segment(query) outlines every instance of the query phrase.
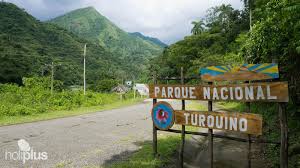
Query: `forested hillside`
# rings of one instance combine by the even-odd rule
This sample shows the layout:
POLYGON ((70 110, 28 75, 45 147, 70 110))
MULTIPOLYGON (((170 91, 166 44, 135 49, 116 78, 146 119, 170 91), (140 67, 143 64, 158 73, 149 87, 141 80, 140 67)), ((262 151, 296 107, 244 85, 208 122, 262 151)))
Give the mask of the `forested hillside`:
MULTIPOLYGON (((235 10, 229 5, 223 5, 214 7, 207 11, 206 17, 201 20, 192 22, 193 28, 191 31, 192 35, 185 37, 185 39, 174 44, 168 47, 160 57, 151 60, 152 63, 149 69, 150 72, 156 71, 160 77, 167 77, 180 76, 180 67, 184 67, 186 77, 199 75, 199 69, 203 67, 215 65, 231 65, 245 63, 270 63, 274 61, 279 64, 280 72, 280 80, 289 82, 289 88, 290 102, 288 106, 289 146, 290 155, 289 164, 292 167, 298 167, 300 162, 299 133, 300 127, 299 123, 300 115, 300 49, 300 2, 296 0, 289 1, 285 0, 280 1, 274 0, 258 0, 254 1, 244 0, 245 8, 242 10, 235 10)), ((264 119, 264 136, 268 139, 278 141, 280 136, 279 132, 278 109, 277 105, 264 103, 251 103, 251 111, 257 113, 262 114, 264 119)), ((270 167, 279 167, 279 148, 273 145, 265 145, 265 156, 270 160, 270 167)), ((242 104, 238 104, 238 108, 243 111, 247 108, 242 104)))
POLYGON ((131 33, 128 33, 131 35, 142 38, 142 39, 147 40, 158 45, 162 47, 167 47, 167 44, 163 43, 163 42, 156 38, 150 37, 144 35, 139 32, 135 32, 131 33))
POLYGON ((142 39, 141 37, 131 35, 121 29, 114 24, 105 17, 100 14, 95 8, 91 7, 87 7, 70 12, 62 16, 60 16, 49 21, 51 23, 57 24, 57 25, 70 31, 94 43, 103 46, 110 51, 115 55, 117 55, 121 62, 123 62, 125 66, 123 68, 125 72, 123 76, 128 76, 128 78, 135 78, 139 77, 146 68, 145 65, 147 63, 148 59, 160 55, 163 49, 160 45, 155 44, 151 41, 142 39))
POLYGON ((89 43, 87 54, 87 79, 90 84, 98 80, 105 78, 116 78, 120 70, 120 64, 119 59, 99 45, 93 44, 70 33, 66 30, 59 27, 53 24, 40 22, 20 8, 10 3, 0 2, 0 9, 0 82, 3 83, 11 82, 15 83, 22 84, 22 77, 38 76, 49 75, 51 70, 49 66, 54 61, 55 69, 55 79, 63 82, 66 86, 75 85, 82 85, 83 63, 83 47, 85 43, 89 43))

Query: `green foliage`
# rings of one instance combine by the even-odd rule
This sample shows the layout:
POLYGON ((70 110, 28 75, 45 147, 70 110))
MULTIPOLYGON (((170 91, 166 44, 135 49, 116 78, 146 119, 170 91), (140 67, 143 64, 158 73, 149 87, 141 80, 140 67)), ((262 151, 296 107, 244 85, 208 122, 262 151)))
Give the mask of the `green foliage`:
POLYGON ((242 54, 249 62, 257 63, 262 62, 270 62, 274 59, 278 61, 280 69, 280 75, 281 79, 290 81, 289 82, 293 102, 300 104, 300 95, 300 65, 299 67, 300 59, 300 54, 299 50, 300 42, 300 24, 299 20, 300 16, 300 2, 284 0, 282 1, 273 0, 266 2, 258 2, 254 11, 257 18, 255 18, 255 23, 243 47, 242 54))
MULTIPOLYGON (((235 10, 229 5, 223 5, 212 8, 208 11, 205 22, 205 31, 201 33, 196 33, 166 48, 161 56, 152 60, 150 71, 157 71, 158 75, 162 77, 171 76, 180 76, 180 67, 184 67, 185 71, 185 76, 191 76, 198 75, 199 69, 206 66, 247 63, 270 63, 274 58, 279 64, 280 80, 288 81, 289 85, 291 101, 288 107, 289 143, 291 152, 289 162, 290 167, 299 167, 300 160, 299 143, 299 138, 300 126, 299 122, 300 116, 300 65, 300 24, 299 20, 300 16, 300 2, 297 0, 257 0, 255 1, 245 0, 245 9, 242 11, 235 10), (249 24, 249 8, 251 8, 252 20, 252 30, 248 32, 249 24)), ((271 103, 251 103, 251 111, 257 113, 262 114, 264 119, 264 136, 271 140, 278 141, 280 136, 279 130, 278 113, 278 107, 271 103)), ((275 145, 267 145, 266 150, 266 157, 270 162, 270 167, 279 167, 279 148, 275 145)), ((246 110, 244 105, 240 103, 225 103, 226 108, 242 111, 246 110)))
POLYGON ((193 35, 185 37, 185 39, 174 44, 165 49, 162 55, 157 58, 151 60, 150 71, 157 71, 159 76, 165 77, 168 76, 180 76, 180 67, 184 67, 186 76, 193 76, 198 75, 200 67, 227 64, 238 64, 243 62, 243 59, 239 53, 239 49, 242 44, 245 37, 245 33, 241 33, 248 29, 248 22, 246 19, 244 11, 235 10, 229 5, 220 5, 222 6, 211 8, 208 12, 205 27, 203 21, 193 22, 194 26, 192 30, 193 35))
POLYGON ((192 34, 195 35, 201 34, 204 30, 204 26, 205 26, 204 22, 201 20, 199 21, 193 21, 192 24, 194 25, 191 31, 192 34))
MULTIPOLYGON (((25 78, 25 77, 21 80, 23 81, 23 85, 27 88, 34 89, 38 88, 41 89, 50 89, 51 87, 51 78, 49 77, 39 77, 25 78)), ((56 90, 63 90, 63 82, 62 82, 58 80, 54 80, 53 83, 53 89, 56 90)))
POLYGON ((144 35, 139 32, 132 32, 134 33, 129 33, 129 34, 143 39, 144 40, 150 41, 151 42, 163 48, 169 46, 158 39, 157 38, 149 37, 144 35))
POLYGON ((144 72, 146 68, 144 65, 147 63, 148 59, 161 54, 163 48, 152 41, 139 36, 132 35, 122 30, 103 16, 99 14, 97 10, 92 7, 87 7, 89 8, 78 9, 49 21, 51 23, 53 23, 74 33, 81 37, 91 41, 102 46, 106 49, 110 51, 115 55, 117 55, 120 63, 119 66, 123 68, 121 70, 125 72, 126 76, 120 76, 116 73, 116 77, 122 78, 126 78, 130 79, 137 78, 144 72))
POLYGON ((0 2, 0 79, 0 83, 7 83, 11 82, 15 83, 22 84, 22 78, 27 77, 49 75, 51 74, 50 62, 54 62, 54 78, 63 82, 63 84, 67 86, 74 85, 82 85, 83 64, 83 47, 85 43, 88 43, 87 57, 86 61, 87 67, 87 80, 88 84, 92 84, 98 80, 113 77, 120 68, 119 65, 120 63, 118 58, 99 45, 94 44, 86 40, 81 39, 75 35, 53 24, 47 23, 42 23, 14 5, 10 3, 0 2))
POLYGON ((91 86, 91 88, 93 91, 100 92, 109 92, 111 91, 113 87, 117 86, 119 81, 112 79, 104 79, 106 80, 101 80, 97 82, 96 83, 95 85, 91 86))
POLYGON ((117 94, 105 93, 99 93, 89 92, 84 96, 82 92, 76 91, 66 91, 66 90, 59 92, 55 91, 52 95, 49 88, 49 84, 50 80, 47 78, 38 78, 24 78, 24 86, 20 87, 14 84, 0 84, 0 116, 10 116, 27 115, 31 115, 58 110, 69 110, 74 108, 94 106, 108 104, 118 101, 119 97, 117 94))
POLYGON ((174 153, 178 147, 180 142, 180 137, 178 136, 165 136, 167 137, 159 138, 159 140, 158 151, 160 155, 160 157, 154 157, 153 154, 152 147, 152 143, 147 142, 142 144, 140 150, 139 150, 131 156, 130 156, 128 160, 115 163, 114 164, 105 166, 105 167, 110 168, 142 168, 140 167, 147 168, 167 167, 171 165, 170 164, 174 163, 173 157, 174 153))

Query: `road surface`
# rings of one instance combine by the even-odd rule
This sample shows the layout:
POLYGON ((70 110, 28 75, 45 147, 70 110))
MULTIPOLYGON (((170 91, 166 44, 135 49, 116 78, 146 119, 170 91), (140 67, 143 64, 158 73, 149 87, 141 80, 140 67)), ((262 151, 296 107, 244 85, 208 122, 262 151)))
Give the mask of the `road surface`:
MULTIPOLYGON (((51 120, 31 123, 8 126, 0 127, 0 168, 27 167, 66 167, 74 167, 99 166, 111 161, 119 155, 118 160, 123 159, 119 157, 125 156, 139 148, 139 142, 147 141, 152 139, 152 123, 150 114, 151 102, 149 102, 123 108, 78 116, 51 120), (23 139, 29 143, 30 148, 35 154, 37 159, 23 162, 18 156, 23 154, 18 154, 19 149, 18 140, 23 139), (45 153, 47 156, 47 160, 41 160, 45 158, 45 153), (46 151, 43 156, 41 154, 46 151), (39 154, 42 156, 39 158, 39 154)), ((24 146, 26 150, 26 145, 24 146)))
MULTIPOLYGON (((47 168, 49 167, 66 168, 99 167, 113 162, 128 158, 130 154, 139 149, 143 142, 152 140, 152 122, 150 112, 152 105, 151 101, 147 101, 149 102, 122 108, 78 116, 58 119, 31 123, 0 127, 0 168, 28 167, 39 168, 47 168), (17 153, 20 147, 24 150, 29 149, 37 159, 31 159, 23 163, 21 159, 17 157, 23 154, 17 153), (38 155, 47 154, 47 159, 43 160, 39 158, 38 155)), ((247 167, 247 143, 221 139, 214 139, 214 162, 217 167, 231 168, 234 167, 247 167)), ((199 167, 199 165, 204 168, 208 167, 207 137, 195 136, 189 139, 188 138, 185 146, 184 155, 185 167, 190 168, 199 167)), ((264 160, 260 158, 261 146, 257 144, 252 144, 252 167, 264 167, 264 160)), ((171 102, 174 109, 179 109, 180 105, 180 100, 171 102)), ((225 134, 222 130, 214 133, 225 134)), ((233 134, 230 136, 246 136, 237 134, 233 134)), ((199 102, 205 106, 207 102, 199 102)), ((200 129, 199 131, 207 131, 207 129, 200 129)), ((176 161, 171 165, 176 166, 176 161)))

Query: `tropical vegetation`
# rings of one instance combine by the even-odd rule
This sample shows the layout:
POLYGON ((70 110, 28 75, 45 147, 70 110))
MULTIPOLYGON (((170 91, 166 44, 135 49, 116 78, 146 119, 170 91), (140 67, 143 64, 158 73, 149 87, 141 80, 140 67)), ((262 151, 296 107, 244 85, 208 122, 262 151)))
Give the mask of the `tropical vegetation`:
MULTIPOLYGON (((202 67, 218 65, 227 65, 247 63, 265 63, 278 62, 280 70, 280 80, 289 82, 289 92, 291 100, 287 106, 288 114, 289 138, 289 148, 290 154, 289 165, 292 167, 299 167, 300 163, 300 142, 297 140, 300 135, 300 126, 299 122, 300 116, 300 58, 300 2, 296 0, 258 0, 254 1, 244 0, 245 8, 241 10, 234 9, 231 5, 222 5, 209 9, 205 18, 192 22, 193 26, 191 31, 192 35, 188 36, 165 49, 162 55, 152 60, 149 66, 149 74, 155 72, 160 77, 169 77, 180 76, 180 67, 184 67, 184 76, 192 76, 199 75, 199 69, 202 67)), ((276 104, 260 103, 251 103, 251 112, 262 114, 264 119, 264 135, 267 139, 278 141, 280 137, 278 117, 278 107, 276 104)), ((271 167, 279 167, 279 148, 275 145, 266 145, 264 149, 265 151, 265 157, 269 159, 271 167)), ((243 103, 236 103, 234 109, 246 109, 243 103)), ((225 103, 226 108, 229 105, 225 103)))

